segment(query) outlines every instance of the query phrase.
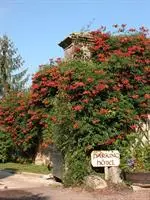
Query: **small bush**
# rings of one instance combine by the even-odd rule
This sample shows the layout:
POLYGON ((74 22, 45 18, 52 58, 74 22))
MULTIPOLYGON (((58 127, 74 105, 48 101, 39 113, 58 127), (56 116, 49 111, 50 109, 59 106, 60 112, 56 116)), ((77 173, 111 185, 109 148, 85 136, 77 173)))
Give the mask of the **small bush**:
POLYGON ((80 149, 74 149, 74 151, 71 151, 67 153, 65 157, 65 161, 66 169, 64 175, 64 179, 63 181, 65 186, 78 185, 83 183, 84 177, 88 175, 90 171, 90 162, 83 149, 79 148, 80 149))

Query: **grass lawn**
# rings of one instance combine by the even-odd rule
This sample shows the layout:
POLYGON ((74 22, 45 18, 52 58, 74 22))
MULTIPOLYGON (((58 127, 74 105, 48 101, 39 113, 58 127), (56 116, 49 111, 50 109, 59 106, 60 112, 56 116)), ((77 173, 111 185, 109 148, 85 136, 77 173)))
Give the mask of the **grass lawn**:
POLYGON ((0 170, 10 170, 16 172, 28 172, 32 173, 47 174, 51 172, 47 169, 47 167, 42 165, 41 167, 41 165, 29 164, 12 163, 0 163, 0 170))

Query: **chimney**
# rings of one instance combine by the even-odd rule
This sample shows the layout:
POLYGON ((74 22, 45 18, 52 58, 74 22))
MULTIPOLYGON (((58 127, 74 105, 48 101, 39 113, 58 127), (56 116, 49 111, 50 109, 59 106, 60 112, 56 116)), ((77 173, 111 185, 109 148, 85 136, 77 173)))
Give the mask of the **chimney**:
POLYGON ((81 49, 83 53, 81 54, 83 54, 81 58, 81 59, 85 60, 90 58, 91 56, 91 54, 89 48, 93 42, 93 39, 90 33, 87 32, 83 33, 85 32, 81 33, 83 32, 79 33, 73 33, 71 34, 58 44, 58 45, 64 49, 64 55, 65 59, 71 59, 75 58, 75 52, 76 54, 75 50, 76 48, 80 48, 81 49))

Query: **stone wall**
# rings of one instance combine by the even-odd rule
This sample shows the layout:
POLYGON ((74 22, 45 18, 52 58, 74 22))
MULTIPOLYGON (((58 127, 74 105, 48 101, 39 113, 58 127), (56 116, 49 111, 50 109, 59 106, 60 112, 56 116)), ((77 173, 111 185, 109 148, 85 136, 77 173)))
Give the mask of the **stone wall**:
POLYGON ((52 167, 52 162, 51 153, 49 149, 49 147, 42 149, 44 148, 39 147, 39 149, 36 155, 35 160, 35 164, 38 165, 45 165, 51 167, 52 167))

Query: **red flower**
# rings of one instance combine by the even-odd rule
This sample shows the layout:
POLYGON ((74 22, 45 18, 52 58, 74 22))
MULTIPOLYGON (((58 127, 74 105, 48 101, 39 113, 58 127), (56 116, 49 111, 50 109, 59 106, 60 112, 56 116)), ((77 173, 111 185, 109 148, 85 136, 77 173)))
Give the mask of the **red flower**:
POLYGON ((47 77, 42 77, 41 80, 43 81, 47 81, 47 77))
POLYGON ((15 120, 13 116, 9 116, 4 120, 9 123, 15 122, 13 121, 15 120))
POLYGON ((71 85, 69 89, 74 90, 78 88, 79 87, 84 87, 86 85, 82 82, 78 82, 74 83, 72 86, 71 85))
POLYGON ((119 56, 124 56, 124 53, 119 49, 115 50, 113 52, 114 55, 119 56))
POLYGON ((140 117, 137 115, 135 115, 134 118, 136 120, 140 120, 140 117))
POLYGON ((51 121, 56 122, 57 120, 56 116, 51 116, 50 120, 51 118, 51 121))
POLYGON ((114 87, 113 85, 113 90, 116 91, 120 91, 120 87, 115 85, 114 87))
POLYGON ((147 106, 147 104, 143 102, 143 103, 140 104, 140 107, 146 108, 147 106))
POLYGON ((145 72, 149 73, 150 71, 150 67, 145 67, 144 70, 145 72))
POLYGON ((40 92, 41 90, 41 93, 45 93, 49 90, 46 88, 41 88, 40 92))
POLYGON ((134 99, 138 99, 139 97, 139 95, 135 95, 137 94, 130 96, 134 99))
POLYGON ((39 89, 39 85, 37 84, 33 84, 32 88, 36 90, 37 89, 39 89))
POLYGON ((137 127, 137 125, 132 125, 129 127, 133 130, 135 130, 137 127))
POLYGON ((148 117, 148 115, 146 114, 141 114, 140 117, 144 119, 147 119, 148 117))
POLYGON ((75 123, 73 126, 74 129, 78 129, 79 127, 78 123, 75 123))
POLYGON ((25 106, 21 106, 15 109, 18 111, 24 111, 25 110, 25 106))
POLYGON ((108 113, 108 109, 101 108, 99 112, 101 115, 104 115, 108 113))
POLYGON ((112 97, 112 98, 107 100, 109 104, 110 103, 115 103, 119 101, 118 98, 114 97, 112 97))
POLYGON ((101 121, 97 119, 93 119, 95 120, 92 120, 93 125, 94 124, 97 124, 101 121))
POLYGON ((129 80, 128 79, 124 79, 123 81, 122 79, 122 83, 125 85, 129 84, 129 80))
POLYGON ((101 83, 100 83, 95 87, 98 92, 99 92, 109 87, 108 86, 108 85, 101 83))
POLYGON ((123 135, 118 135, 117 139, 123 139, 123 135))
POLYGON ((145 94, 144 97, 146 99, 150 99, 150 94, 145 94))
POLYGON ((98 61, 103 62, 105 62, 106 58, 104 54, 98 54, 98 61))
POLYGON ((109 145, 114 143, 115 142, 115 138, 111 138, 113 139, 110 139, 103 143, 106 145, 109 145))
POLYGON ((121 37, 120 40, 121 43, 127 43, 129 41, 129 37, 121 37))
POLYGON ((47 81, 45 85, 49 87, 57 87, 58 85, 58 83, 54 81, 50 81, 52 80, 48 81, 47 81))
POLYGON ((77 106, 73 106, 72 109, 76 111, 80 111, 83 110, 84 107, 80 105, 75 105, 77 106))
POLYGON ((86 80, 90 83, 91 83, 95 80, 94 79, 90 77, 86 80))
POLYGON ((89 101, 89 99, 83 99, 82 102, 84 103, 88 103, 89 101))
POLYGON ((0 111, 0 116, 4 114, 3 111, 0 111))
POLYGON ((82 93, 85 95, 90 95, 92 93, 90 91, 86 90, 82 93))
POLYGON ((105 74, 104 70, 95 70, 94 73, 97 74, 101 74, 101 75, 105 74))

